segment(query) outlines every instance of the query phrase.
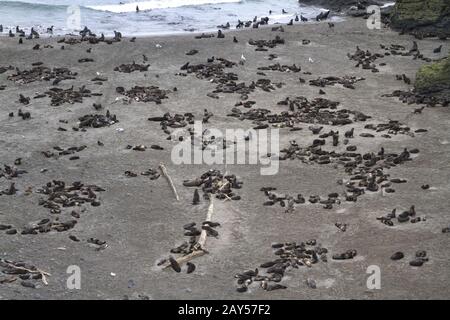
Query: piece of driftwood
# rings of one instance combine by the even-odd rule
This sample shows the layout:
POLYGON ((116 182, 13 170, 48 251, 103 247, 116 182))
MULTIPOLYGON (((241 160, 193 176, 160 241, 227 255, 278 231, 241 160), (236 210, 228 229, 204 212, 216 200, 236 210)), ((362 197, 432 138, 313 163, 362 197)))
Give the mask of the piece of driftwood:
MULTIPOLYGON (((178 258, 176 260, 179 265, 181 265, 194 259, 194 258, 202 256, 208 253, 205 247, 207 236, 207 232, 206 230, 202 230, 200 235, 199 240, 197 243, 194 247, 194 251, 189 254, 186 255, 178 258)), ((208 209, 207 215, 205 221, 211 221, 214 209, 214 205, 213 198, 210 194, 210 203, 208 209)), ((164 268, 165 269, 171 266, 169 265, 171 264, 166 264, 164 268)))
POLYGON ((163 175, 164 175, 168 182, 175 196, 177 201, 179 201, 179 197, 177 191, 173 182, 167 171, 167 169, 163 163, 160 163, 159 167, 161 170, 163 175))

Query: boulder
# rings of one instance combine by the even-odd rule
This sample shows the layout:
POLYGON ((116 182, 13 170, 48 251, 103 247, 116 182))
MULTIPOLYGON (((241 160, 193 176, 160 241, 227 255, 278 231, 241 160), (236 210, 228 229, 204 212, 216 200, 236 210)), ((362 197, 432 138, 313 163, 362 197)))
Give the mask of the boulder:
POLYGON ((391 15, 391 27, 394 29, 417 34, 421 34, 424 36, 438 36, 446 37, 450 36, 450 0, 397 0, 391 15))

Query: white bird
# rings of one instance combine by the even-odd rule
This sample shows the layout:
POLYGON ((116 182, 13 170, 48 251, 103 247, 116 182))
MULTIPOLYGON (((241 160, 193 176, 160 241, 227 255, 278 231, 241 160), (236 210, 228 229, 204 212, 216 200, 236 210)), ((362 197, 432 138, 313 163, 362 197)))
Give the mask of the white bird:
POLYGON ((309 59, 308 59, 310 63, 313 63, 314 61, 310 56, 309 59))
POLYGON ((162 48, 162 45, 158 44, 156 44, 156 48, 162 48))
POLYGON ((96 72, 97 76, 100 76, 100 72, 96 72))

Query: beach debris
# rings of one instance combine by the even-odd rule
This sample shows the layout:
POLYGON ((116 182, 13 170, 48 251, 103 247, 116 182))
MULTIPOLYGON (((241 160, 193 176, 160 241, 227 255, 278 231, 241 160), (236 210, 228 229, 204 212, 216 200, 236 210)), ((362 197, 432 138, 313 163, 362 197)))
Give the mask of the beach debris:
POLYGON ((221 225, 212 221, 212 217, 214 212, 214 199, 209 196, 209 205, 205 220, 202 224, 201 229, 196 228, 196 224, 194 221, 183 226, 184 231, 185 229, 184 235, 189 237, 189 242, 183 242, 180 246, 170 249, 171 254, 182 254, 177 260, 170 255, 168 259, 164 259, 156 264, 159 266, 163 266, 164 269, 171 267, 177 273, 181 272, 181 265, 185 263, 187 264, 187 274, 192 273, 195 269, 195 265, 189 262, 197 257, 203 256, 209 252, 206 249, 206 241, 208 236, 217 237, 219 233, 213 228, 215 228, 221 225))
POLYGON ((139 102, 154 102, 157 104, 161 104, 163 99, 168 99, 169 90, 163 90, 156 86, 150 86, 146 87, 140 86, 135 86, 129 90, 125 90, 125 88, 121 87, 116 87, 116 92, 125 96, 134 101, 139 102))

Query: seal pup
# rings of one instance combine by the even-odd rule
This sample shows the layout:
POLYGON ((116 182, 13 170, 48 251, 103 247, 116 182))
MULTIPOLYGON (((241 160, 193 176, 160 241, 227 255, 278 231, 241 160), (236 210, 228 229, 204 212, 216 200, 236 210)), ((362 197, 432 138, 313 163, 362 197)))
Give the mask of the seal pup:
POLYGON ((14 37, 15 36, 13 32, 11 31, 13 30, 9 30, 9 37, 14 37))
POLYGON ((54 26, 52 25, 51 27, 47 28, 47 33, 53 34, 53 32, 54 26))
POLYGON ((287 25, 290 26, 291 26, 295 23, 292 22, 295 20, 291 19, 287 25))
POLYGON ((299 21, 299 17, 297 14, 295 17, 295 21, 298 22, 299 21))
POLYGON ((302 15, 300 15, 300 18, 302 22, 306 22, 309 20, 307 18, 302 15))
POLYGON ((136 6, 136 11, 137 13, 141 10, 139 10, 139 6, 136 6))
POLYGON ((225 36, 220 29, 219 31, 218 29, 218 33, 217 38, 225 38, 225 36))
POLYGON ((198 189, 195 189, 193 199, 193 205, 198 205, 200 201, 200 197, 199 194, 198 189))
POLYGON ((3 25, 0 24, 0 32, 3 32, 3 25))
POLYGON ((238 43, 238 41, 235 35, 233 38, 233 42, 236 43, 238 43))
POLYGON ((283 9, 282 10, 282 14, 287 14, 288 12, 283 9))

